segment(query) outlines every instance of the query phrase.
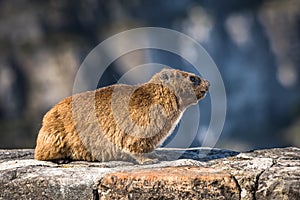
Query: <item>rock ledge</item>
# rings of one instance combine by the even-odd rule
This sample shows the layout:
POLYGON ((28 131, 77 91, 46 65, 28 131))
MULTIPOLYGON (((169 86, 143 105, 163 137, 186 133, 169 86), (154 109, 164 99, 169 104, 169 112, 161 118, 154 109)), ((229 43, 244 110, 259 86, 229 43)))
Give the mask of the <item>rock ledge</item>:
POLYGON ((66 164, 57 164, 50 162, 33 160, 33 150, 29 149, 5 150, 0 150, 0 199, 122 199, 249 199, 300 199, 300 149, 293 147, 252 151, 242 153, 226 150, 203 148, 179 149, 158 149, 156 154, 163 155, 167 159, 156 164, 146 165, 136 165, 132 163, 115 161, 102 163, 77 161, 66 164))

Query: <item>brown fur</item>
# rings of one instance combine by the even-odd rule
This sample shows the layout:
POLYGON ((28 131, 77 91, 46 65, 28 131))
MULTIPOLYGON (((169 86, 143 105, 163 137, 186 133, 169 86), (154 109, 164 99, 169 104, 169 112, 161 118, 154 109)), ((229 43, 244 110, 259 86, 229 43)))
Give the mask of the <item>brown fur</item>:
POLYGON ((77 160, 98 161, 121 160, 135 160, 140 163, 152 161, 147 154, 152 152, 173 130, 185 109, 189 106, 196 103, 203 98, 208 90, 209 82, 195 75, 177 70, 166 69, 154 75, 150 81, 141 85, 113 85, 95 90, 74 95, 63 100, 56 105, 44 116, 43 125, 38 135, 35 153, 35 159, 42 160, 77 160), (192 75, 193 79, 189 79, 192 75))

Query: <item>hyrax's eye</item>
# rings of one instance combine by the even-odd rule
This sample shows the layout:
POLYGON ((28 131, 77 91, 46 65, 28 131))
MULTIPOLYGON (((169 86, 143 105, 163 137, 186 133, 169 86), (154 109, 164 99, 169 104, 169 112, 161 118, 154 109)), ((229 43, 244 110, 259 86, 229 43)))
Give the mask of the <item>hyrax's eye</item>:
POLYGON ((201 83, 201 79, 197 77, 193 76, 190 76, 190 81, 195 85, 199 85, 201 83))
POLYGON ((165 81, 163 82, 168 82, 169 80, 169 75, 166 73, 162 73, 160 76, 161 80, 165 81))

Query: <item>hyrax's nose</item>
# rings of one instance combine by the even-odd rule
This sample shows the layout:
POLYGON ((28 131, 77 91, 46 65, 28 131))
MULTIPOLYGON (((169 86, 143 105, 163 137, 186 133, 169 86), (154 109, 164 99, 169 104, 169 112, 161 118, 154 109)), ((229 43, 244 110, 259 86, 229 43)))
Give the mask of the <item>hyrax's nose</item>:
POLYGON ((207 90, 208 90, 210 86, 210 82, 208 80, 204 80, 205 84, 206 91, 207 90))

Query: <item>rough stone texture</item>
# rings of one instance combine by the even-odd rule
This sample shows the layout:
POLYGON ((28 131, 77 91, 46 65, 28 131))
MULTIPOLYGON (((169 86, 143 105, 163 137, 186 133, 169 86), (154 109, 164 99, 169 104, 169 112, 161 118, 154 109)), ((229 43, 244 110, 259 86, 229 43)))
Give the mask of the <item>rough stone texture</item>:
POLYGON ((39 161, 33 160, 33 150, 0 150, 0 199, 108 199, 112 198, 127 199, 143 199, 147 198, 160 199, 255 199, 300 199, 300 148, 284 148, 261 150, 241 153, 225 150, 204 148, 182 149, 158 149, 156 154, 163 155, 167 161, 149 165, 137 165, 127 162, 72 162, 68 164, 57 164, 50 162, 39 161))
POLYGON ((100 198, 103 199, 119 199, 123 197, 130 199, 152 199, 150 198, 159 199, 239 199, 240 192, 239 187, 234 177, 227 173, 209 168, 190 166, 182 166, 180 167, 170 167, 138 170, 123 172, 117 172, 106 175, 100 182, 99 188, 100 198))

